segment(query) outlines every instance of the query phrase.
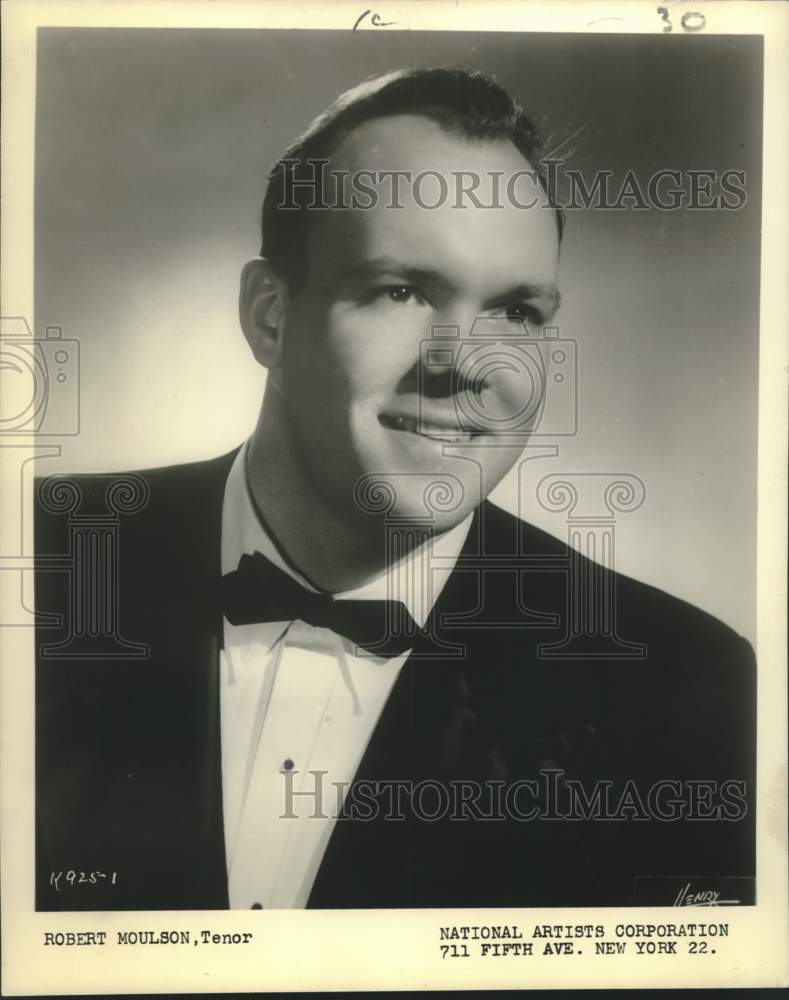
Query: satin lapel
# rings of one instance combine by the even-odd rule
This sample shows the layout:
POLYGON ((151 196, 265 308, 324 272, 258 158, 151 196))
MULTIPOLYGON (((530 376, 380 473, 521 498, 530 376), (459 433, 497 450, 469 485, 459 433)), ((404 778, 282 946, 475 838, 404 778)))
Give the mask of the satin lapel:
MULTIPOLYGON (((357 772, 356 781, 407 780, 514 780, 535 775, 539 768, 558 767, 575 774, 594 743, 594 722, 600 707, 599 672, 588 664, 547 661, 538 656, 538 644, 557 640, 566 617, 566 578, 556 570, 531 572, 525 582, 512 557, 525 555, 536 536, 529 526, 487 503, 476 512, 462 552, 431 616, 432 640, 411 655, 400 674, 357 772)), ((338 820, 310 898, 309 907, 434 905, 446 888, 447 872, 419 860, 423 829, 406 820, 366 823, 338 820)), ((451 823, 452 849, 457 857, 474 847, 475 823, 451 823)), ((565 548, 558 541, 548 540, 551 551, 535 555, 561 556, 565 548)))
MULTIPOLYGON (((400 673, 357 771, 355 783, 407 782, 412 788, 421 780, 484 779, 498 775, 496 756, 487 731, 478 724, 465 677, 480 656, 480 638, 451 625, 451 613, 473 612, 479 596, 475 573, 456 570, 447 582, 432 613, 435 635, 411 654, 400 673)), ((310 897, 308 907, 418 906, 421 899, 431 899, 431 871, 419 871, 418 830, 406 806, 400 819, 380 815, 370 823, 338 819, 310 897)), ((458 564, 479 551, 480 513, 476 513, 458 564)))
POLYGON ((148 683, 134 685, 137 697, 144 693, 145 705, 140 705, 142 724, 139 736, 145 749, 138 750, 150 782, 139 794, 148 797, 148 819, 160 828, 146 838, 152 852, 162 848, 162 855, 150 868, 159 875, 161 905, 180 908, 222 908, 228 906, 222 804, 219 659, 222 633, 221 606, 217 598, 221 571, 221 514, 225 483, 235 452, 220 459, 150 476, 151 508, 136 526, 143 564, 160 567, 158 576, 138 592, 129 629, 144 621, 143 639, 151 644, 151 659, 144 672, 148 683))

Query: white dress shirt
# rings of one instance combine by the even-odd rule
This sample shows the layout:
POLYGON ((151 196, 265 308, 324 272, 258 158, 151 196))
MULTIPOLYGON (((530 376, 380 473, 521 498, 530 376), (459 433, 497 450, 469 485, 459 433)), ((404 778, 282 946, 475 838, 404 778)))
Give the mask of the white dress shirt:
MULTIPOLYGON (((224 824, 230 908, 303 908, 307 902, 348 784, 353 780, 366 747, 409 651, 387 659, 357 650, 352 642, 327 629, 312 627, 299 620, 235 626, 225 619, 221 671, 221 721, 224 824), (310 771, 327 772, 317 778, 310 771)), ((358 588, 333 596, 346 600, 401 599, 419 626, 423 626, 460 553, 471 523, 471 515, 453 529, 425 543, 381 575, 358 588)), ((246 484, 246 444, 235 458, 226 485, 222 515, 221 557, 223 575, 236 569, 242 555, 259 552, 309 590, 315 589, 283 560, 256 513, 246 484)))

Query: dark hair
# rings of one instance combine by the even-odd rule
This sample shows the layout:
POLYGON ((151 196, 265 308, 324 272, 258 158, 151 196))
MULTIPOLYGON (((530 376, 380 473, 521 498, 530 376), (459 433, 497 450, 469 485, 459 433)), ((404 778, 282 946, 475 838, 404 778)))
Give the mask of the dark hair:
POLYGON ((321 171, 315 165, 329 160, 331 153, 354 128, 372 119, 403 114, 420 115, 434 121, 447 131, 473 139, 510 140, 535 171, 551 205, 555 209, 560 239, 563 229, 564 219, 539 159, 540 141, 535 125, 502 86, 486 75, 457 68, 440 68, 401 70, 372 78, 341 94, 285 152, 270 171, 262 212, 262 253, 295 293, 302 286, 306 275, 307 239, 316 215, 305 204, 320 205, 321 171))

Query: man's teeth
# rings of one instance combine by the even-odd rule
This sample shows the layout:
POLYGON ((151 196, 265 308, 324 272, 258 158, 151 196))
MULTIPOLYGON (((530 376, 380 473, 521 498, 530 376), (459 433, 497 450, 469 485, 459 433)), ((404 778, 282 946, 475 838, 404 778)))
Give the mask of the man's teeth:
POLYGON ((432 428, 428 426, 423 426, 416 431, 423 436, 436 440, 443 441, 451 443, 466 442, 471 440, 473 435, 469 432, 465 431, 454 431, 438 428, 432 428))
POLYGON ((466 442, 471 440, 473 436, 472 432, 460 429, 454 429, 434 424, 415 418, 397 417, 394 422, 398 428, 407 431, 435 440, 444 441, 450 443, 466 442))

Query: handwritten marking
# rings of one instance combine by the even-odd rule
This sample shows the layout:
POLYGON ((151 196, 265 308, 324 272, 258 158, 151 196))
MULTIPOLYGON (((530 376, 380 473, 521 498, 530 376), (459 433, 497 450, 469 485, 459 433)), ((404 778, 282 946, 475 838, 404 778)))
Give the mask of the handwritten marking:
POLYGON ((706 20, 703 14, 696 12, 688 12, 681 17, 681 25, 683 29, 688 32, 694 32, 702 30, 706 24, 706 20), (694 25, 690 24, 691 19, 699 19, 699 22, 694 25))
MULTIPOLYGON (((682 15, 680 22, 683 31, 690 33, 697 32, 703 30, 706 25, 706 19, 704 15, 699 12, 689 11, 682 15)), ((662 20, 665 21, 667 26, 662 29, 664 33, 670 33, 673 29, 673 25, 670 19, 667 7, 659 5, 656 9, 662 20)))
POLYGON ((372 9, 367 9, 359 16, 353 26, 353 31, 355 32, 363 20, 371 13, 370 23, 375 27, 387 27, 395 24, 397 22, 383 22, 380 18, 380 14, 372 12, 372 9))
MULTIPOLYGON (((50 873, 49 884, 54 888, 56 892, 60 892, 60 880, 65 874, 65 880, 68 885, 73 886, 79 884, 97 884, 99 880, 109 878, 106 873, 98 871, 85 872, 76 870, 62 870, 58 872, 54 871, 50 873)), ((117 872, 111 872, 110 881, 113 885, 117 883, 117 872)))
POLYGON ((371 9, 368 9, 361 14, 355 23, 352 30, 356 31, 358 27, 361 22, 371 11, 371 9))

